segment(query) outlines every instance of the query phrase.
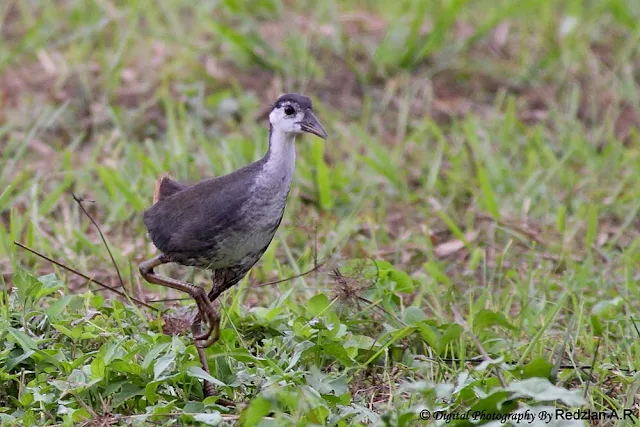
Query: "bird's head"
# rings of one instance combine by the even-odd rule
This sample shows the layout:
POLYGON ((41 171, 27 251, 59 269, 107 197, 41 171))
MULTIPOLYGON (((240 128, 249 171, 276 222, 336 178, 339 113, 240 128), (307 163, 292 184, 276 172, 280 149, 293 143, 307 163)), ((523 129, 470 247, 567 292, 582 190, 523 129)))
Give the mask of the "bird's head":
POLYGON ((269 115, 269 120, 274 130, 290 134, 298 135, 304 132, 311 133, 318 136, 323 139, 327 139, 327 134, 322 126, 314 115, 311 100, 304 96, 297 94, 285 94, 276 101, 269 115))

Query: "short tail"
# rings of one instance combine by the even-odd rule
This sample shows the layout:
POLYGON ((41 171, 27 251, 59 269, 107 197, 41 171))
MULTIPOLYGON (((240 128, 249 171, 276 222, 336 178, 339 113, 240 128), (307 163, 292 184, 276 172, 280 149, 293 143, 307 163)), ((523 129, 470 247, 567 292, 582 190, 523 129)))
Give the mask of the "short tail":
POLYGON ((178 192, 188 188, 188 186, 180 183, 172 179, 169 175, 165 174, 157 179, 153 196, 153 203, 155 204, 160 201, 178 192))

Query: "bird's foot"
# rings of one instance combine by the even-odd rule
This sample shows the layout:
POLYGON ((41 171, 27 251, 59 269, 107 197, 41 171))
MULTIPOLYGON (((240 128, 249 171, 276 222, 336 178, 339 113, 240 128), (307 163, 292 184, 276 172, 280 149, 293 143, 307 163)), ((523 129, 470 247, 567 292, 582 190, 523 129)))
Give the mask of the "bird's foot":
POLYGON ((201 327, 199 333, 194 333, 194 339, 196 342, 196 346, 203 348, 209 347, 219 339, 220 315, 218 310, 214 306, 212 302, 205 298, 204 300, 197 300, 199 311, 198 317, 202 320, 206 320, 208 324, 207 330, 203 333, 201 327), (204 343, 200 342, 204 341, 204 343))
MULTIPOLYGON (((203 388, 203 393, 205 398, 214 396, 218 396, 217 395, 214 385, 208 381, 204 381, 203 388)), ((229 407, 235 407, 236 403, 234 401, 221 397, 217 397, 216 403, 222 406, 229 407)))

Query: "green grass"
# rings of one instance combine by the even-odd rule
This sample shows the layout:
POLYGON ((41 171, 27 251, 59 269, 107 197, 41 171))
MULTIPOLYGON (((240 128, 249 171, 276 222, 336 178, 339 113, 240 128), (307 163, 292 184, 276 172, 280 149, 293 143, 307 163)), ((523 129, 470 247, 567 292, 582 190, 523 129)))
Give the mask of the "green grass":
MULTIPOLYGON (((640 7, 627 1, 438 1, 248 2, 72 0, 45 3, 11 0, 0 4, 0 284, 0 425, 181 425, 185 424, 296 425, 426 425, 446 422, 419 420, 421 409, 461 415, 473 410, 495 415, 537 413, 539 425, 586 425, 540 415, 556 409, 631 410, 636 418, 600 420, 597 425, 633 425, 638 415, 640 223, 640 120, 637 75, 640 7), (141 221, 141 211, 150 205, 156 176, 167 172, 182 182, 225 174, 262 156, 266 149, 267 126, 256 118, 281 92, 302 92, 314 98, 317 115, 331 136, 325 143, 306 137, 297 142, 298 162, 284 220, 268 252, 242 283, 221 296, 222 338, 206 352, 221 396, 239 403, 230 410, 201 395, 202 372, 189 333, 163 334, 170 317, 193 302, 151 303, 167 313, 140 308, 13 245, 16 240, 113 287, 119 279, 98 233, 70 195, 78 194, 104 233, 129 293, 140 300, 178 298, 184 296, 143 282, 136 265, 155 254, 141 221), (271 286, 257 286, 311 270, 317 260, 325 263, 318 272, 271 286)), ((167 267, 168 273, 207 286, 210 276, 197 270, 167 267)), ((458 418, 449 425, 471 425, 458 418)))

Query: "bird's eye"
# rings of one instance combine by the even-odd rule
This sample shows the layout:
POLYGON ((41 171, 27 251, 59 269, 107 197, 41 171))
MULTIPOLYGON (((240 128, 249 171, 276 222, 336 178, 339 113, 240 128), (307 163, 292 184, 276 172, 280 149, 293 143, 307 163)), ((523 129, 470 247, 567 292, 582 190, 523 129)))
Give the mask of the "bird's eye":
POLYGON ((289 115, 293 115, 295 113, 295 109, 292 106, 288 105, 284 107, 284 110, 285 114, 291 116, 289 115))

